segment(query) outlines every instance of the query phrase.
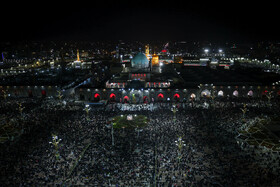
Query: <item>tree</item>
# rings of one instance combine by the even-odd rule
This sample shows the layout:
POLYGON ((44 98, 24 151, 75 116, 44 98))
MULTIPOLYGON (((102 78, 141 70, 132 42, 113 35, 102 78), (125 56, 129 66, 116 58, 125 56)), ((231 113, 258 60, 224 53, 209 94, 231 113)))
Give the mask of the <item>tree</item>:
POLYGON ((269 106, 271 101, 272 95, 272 91, 268 91, 266 95, 266 96, 268 99, 268 104, 269 106))
POLYGON ((56 91, 58 92, 58 95, 57 96, 60 101, 63 96, 60 90, 56 91))
POLYGON ((21 117, 22 115, 23 109, 26 108, 22 106, 22 103, 18 103, 18 110, 19 110, 21 117))
POLYGON ((246 103, 245 105, 244 103, 243 108, 240 108, 243 114, 243 119, 245 119, 245 115, 248 110, 247 107, 246 103))
POLYGON ((142 115, 122 115, 120 116, 116 116, 112 121, 113 123, 113 127, 118 129, 123 128, 132 129, 139 128, 143 128, 148 125, 147 124, 148 120, 146 116, 142 115))
POLYGON ((5 101, 8 95, 6 90, 2 90, 2 94, 5 101))

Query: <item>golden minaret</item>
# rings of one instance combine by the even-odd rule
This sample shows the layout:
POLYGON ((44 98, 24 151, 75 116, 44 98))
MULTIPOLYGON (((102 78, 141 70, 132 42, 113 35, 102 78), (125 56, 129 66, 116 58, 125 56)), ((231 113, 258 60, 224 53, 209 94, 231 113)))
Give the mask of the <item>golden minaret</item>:
POLYGON ((80 61, 79 50, 77 48, 77 61, 80 61))
POLYGON ((146 48, 145 53, 146 56, 149 61, 149 45, 146 45, 145 48, 146 48))

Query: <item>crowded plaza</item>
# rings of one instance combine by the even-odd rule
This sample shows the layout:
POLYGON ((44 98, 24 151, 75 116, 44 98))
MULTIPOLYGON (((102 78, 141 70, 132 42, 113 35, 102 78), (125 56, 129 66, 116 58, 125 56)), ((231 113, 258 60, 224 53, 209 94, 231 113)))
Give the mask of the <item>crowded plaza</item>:
POLYGON ((241 142, 237 138, 239 129, 259 118, 265 119, 277 117, 279 113, 279 102, 276 98, 268 102, 266 98, 258 99, 228 99, 212 101, 206 98, 198 101, 181 103, 163 102, 141 104, 125 103, 113 103, 109 102, 103 105, 86 104, 69 99, 47 98, 28 98, 16 99, 8 98, 1 101, 0 109, 2 121, 1 140, 1 176, 0 181, 3 186, 119 186, 278 186, 280 182, 279 174, 280 162, 279 150, 253 145, 245 141, 241 142), (115 128, 110 119, 119 115, 132 117, 138 115, 147 116, 148 124, 140 128, 115 128), (209 107, 205 107, 205 103, 209 103, 209 107), (7 132, 4 140, 3 132, 7 132), (246 103, 246 112, 243 111, 246 103))
POLYGON ((66 3, 61 1, 37 3, 30 1, 5 1, 1 8, 0 75, 0 187, 78 187, 82 186, 99 187, 280 187, 280 62, 279 7, 270 2, 252 3, 248 6, 243 3, 187 2, 167 1, 169 2, 99 1, 66 3))

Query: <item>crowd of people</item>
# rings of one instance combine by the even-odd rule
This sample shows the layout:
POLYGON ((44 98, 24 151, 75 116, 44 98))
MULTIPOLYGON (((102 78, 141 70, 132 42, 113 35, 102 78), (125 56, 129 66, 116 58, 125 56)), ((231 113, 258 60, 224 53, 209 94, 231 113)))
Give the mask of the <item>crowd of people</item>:
MULTIPOLYGON (((45 186, 64 185, 69 186, 73 185, 104 186, 276 186, 280 184, 279 170, 280 166, 280 160, 279 153, 263 152, 241 148, 236 141, 237 130, 243 124, 241 108, 244 102, 221 101, 207 108, 203 107, 205 101, 188 104, 159 103, 142 105, 122 104, 113 104, 90 106, 89 112, 85 112, 85 107, 70 101, 64 102, 53 100, 43 100, 29 99, 24 102, 23 117, 18 117, 23 125, 27 130, 16 140, 1 144, 0 175, 0 183, 4 186, 45 186), (139 132, 129 129, 113 129, 108 120, 114 116, 127 114, 139 114, 147 116, 149 120, 149 124, 139 132), (56 135, 60 140, 57 151, 51 141, 56 135), (180 149, 176 143, 180 137, 185 142, 180 149), (176 112, 170 111, 173 106, 177 108, 176 112)), ((248 111, 245 117, 247 121, 263 115, 274 115, 280 112, 277 102, 267 106, 263 101, 247 102, 248 111)), ((14 108, 15 104, 11 99, 10 104, 2 102, 0 108, 1 114, 19 116, 18 111, 14 108)))

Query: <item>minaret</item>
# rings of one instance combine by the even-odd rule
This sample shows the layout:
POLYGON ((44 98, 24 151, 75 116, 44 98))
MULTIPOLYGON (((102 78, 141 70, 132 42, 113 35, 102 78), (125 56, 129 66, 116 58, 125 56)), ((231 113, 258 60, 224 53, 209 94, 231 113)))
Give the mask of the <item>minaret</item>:
POLYGON ((65 53, 63 48, 61 48, 60 53, 61 63, 60 61, 61 69, 61 73, 59 75, 59 81, 62 83, 63 82, 63 78, 65 74, 67 63, 65 62, 65 58, 64 57, 65 53))
POLYGON ((77 61, 80 61, 79 50, 77 48, 77 61))
POLYGON ((2 51, 2 61, 4 61, 4 55, 2 51))
POLYGON ((146 48, 145 53, 146 56, 149 61, 149 45, 146 45, 145 48, 146 48))

